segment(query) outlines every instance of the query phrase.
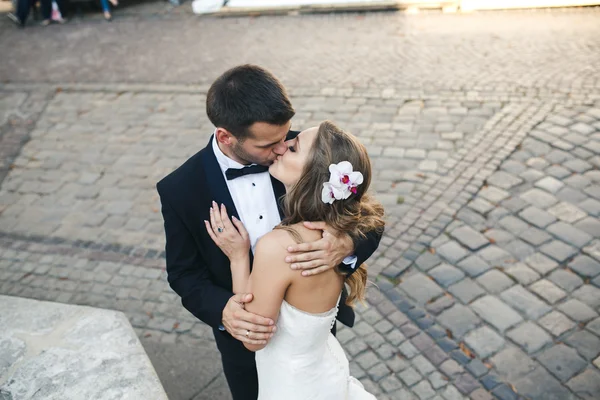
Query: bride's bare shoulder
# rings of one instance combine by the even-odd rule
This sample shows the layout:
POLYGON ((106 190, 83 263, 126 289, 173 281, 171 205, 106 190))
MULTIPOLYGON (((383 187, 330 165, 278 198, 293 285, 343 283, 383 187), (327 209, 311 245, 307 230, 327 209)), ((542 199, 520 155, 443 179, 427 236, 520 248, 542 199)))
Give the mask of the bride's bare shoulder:
POLYGON ((300 243, 307 242, 311 242, 321 238, 321 232, 308 229, 301 224, 297 224, 289 227, 275 229, 262 236, 257 243, 256 252, 267 253, 273 255, 287 253, 290 246, 300 243))

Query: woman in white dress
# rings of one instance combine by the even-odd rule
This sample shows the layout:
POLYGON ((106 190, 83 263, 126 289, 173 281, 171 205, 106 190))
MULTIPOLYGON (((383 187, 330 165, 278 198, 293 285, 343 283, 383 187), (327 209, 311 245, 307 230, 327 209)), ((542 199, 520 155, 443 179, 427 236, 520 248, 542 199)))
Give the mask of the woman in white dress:
POLYGON ((384 226, 382 206, 366 193, 371 180, 371 164, 365 147, 353 136, 327 121, 317 127, 305 130, 289 143, 289 150, 269 167, 270 174, 285 185, 284 218, 280 225, 262 237, 256 245, 252 269, 249 256, 250 240, 242 223, 235 218, 231 221, 224 206, 212 205, 211 220, 206 222, 209 233, 215 242, 230 259, 234 293, 252 293, 255 299, 245 307, 251 312, 275 320, 277 329, 268 344, 244 344, 250 351, 255 351, 259 385, 259 400, 286 400, 331 399, 371 400, 376 398, 367 392, 358 381, 350 376, 348 361, 339 343, 330 331, 336 319, 337 306, 344 283, 350 288, 347 303, 352 304, 357 300, 363 300, 367 276, 366 267, 362 265, 348 277, 335 268, 322 273, 306 277, 283 261, 288 253, 288 247, 297 243, 314 241, 320 238, 321 232, 304 227, 304 221, 324 221, 338 232, 347 232, 354 240, 373 230, 382 230, 384 226))

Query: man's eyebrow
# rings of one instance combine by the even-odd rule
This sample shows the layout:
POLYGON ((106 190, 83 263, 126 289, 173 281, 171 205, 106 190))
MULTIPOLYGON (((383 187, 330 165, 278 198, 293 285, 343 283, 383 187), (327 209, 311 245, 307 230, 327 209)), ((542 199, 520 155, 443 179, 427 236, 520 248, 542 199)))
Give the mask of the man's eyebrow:
POLYGON ((260 145, 256 147, 262 148, 266 148, 271 147, 275 145, 281 141, 282 140, 277 140, 279 141, 276 141, 272 143, 264 145, 260 145))

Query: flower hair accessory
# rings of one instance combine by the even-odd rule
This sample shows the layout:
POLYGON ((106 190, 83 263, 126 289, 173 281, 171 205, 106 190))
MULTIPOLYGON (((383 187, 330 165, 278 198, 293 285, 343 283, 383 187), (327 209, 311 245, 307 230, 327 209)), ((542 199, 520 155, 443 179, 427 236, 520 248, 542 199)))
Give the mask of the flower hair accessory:
POLYGON ((343 161, 337 164, 332 164, 328 167, 331 174, 328 182, 323 183, 322 200, 325 203, 331 204, 336 200, 341 200, 349 198, 351 194, 356 194, 358 185, 362 184, 363 180, 363 176, 361 172, 353 171, 353 167, 351 163, 347 161, 343 161))

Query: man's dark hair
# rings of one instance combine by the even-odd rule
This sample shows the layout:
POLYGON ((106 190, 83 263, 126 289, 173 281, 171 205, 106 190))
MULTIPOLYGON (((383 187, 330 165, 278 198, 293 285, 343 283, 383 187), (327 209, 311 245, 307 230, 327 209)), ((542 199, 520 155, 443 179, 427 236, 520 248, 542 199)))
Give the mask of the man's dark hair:
POLYGON ((248 128, 257 121, 275 125, 284 125, 296 114, 287 96, 286 90, 276 77, 266 70, 258 66, 252 65, 242 65, 233 68, 222 74, 211 86, 208 92, 206 104, 207 114, 214 126, 224 128, 238 139, 243 140, 251 135, 248 128))

